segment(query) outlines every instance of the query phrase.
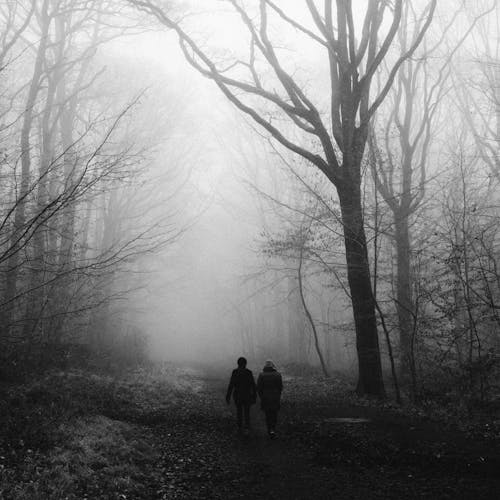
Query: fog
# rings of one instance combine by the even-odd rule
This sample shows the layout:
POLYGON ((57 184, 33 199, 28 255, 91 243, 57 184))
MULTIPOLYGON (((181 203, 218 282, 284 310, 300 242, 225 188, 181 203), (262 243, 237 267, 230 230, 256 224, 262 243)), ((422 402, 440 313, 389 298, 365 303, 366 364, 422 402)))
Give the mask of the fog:
MULTIPOLYGON (((193 72, 177 49, 174 37, 167 33, 143 33, 112 42, 101 50, 109 71, 116 74, 115 86, 123 89, 124 102, 146 88, 138 107, 165 110, 167 116, 157 117, 167 122, 162 129, 142 121, 144 140, 155 145, 150 153, 149 175, 160 180, 168 169, 176 172, 165 181, 180 185, 168 203, 157 209, 168 215, 173 211, 174 225, 183 232, 172 244, 151 256, 141 257, 139 266, 145 273, 138 278, 141 288, 127 300, 128 318, 146 332, 150 355, 157 360, 230 364, 241 354, 258 363, 272 356, 282 363, 295 359, 289 345, 288 304, 290 289, 284 282, 287 276, 269 276, 268 267, 262 255, 262 233, 266 228, 266 217, 271 225, 279 223, 271 207, 266 215, 266 193, 278 197, 275 186, 290 181, 285 171, 269 177, 265 169, 281 161, 263 136, 227 102, 214 86, 193 72), (131 79, 130 68, 138 68, 137 82, 131 79)), ((306 333, 305 340, 311 363, 316 364, 310 343, 310 335, 306 333)), ((172 192, 171 186, 167 184, 161 190, 172 192)))
POLYGON ((378 391, 367 382, 381 372, 389 381, 400 370, 417 382, 437 358, 464 368, 498 349, 497 201, 499 118, 498 8, 494 4, 417 1, 400 13, 387 7, 377 27, 378 38, 366 38, 365 9, 361 5, 346 22, 347 35, 323 22, 305 2, 271 2, 260 12, 252 2, 186 2, 108 1, 76 8, 77 2, 35 1, 8 2, 1 9, 5 35, 2 42, 1 131, 3 194, 2 214, 4 339, 89 343, 99 352, 139 350, 155 361, 232 365, 241 354, 257 365, 272 357, 278 365, 297 365, 356 374, 360 359, 377 359, 360 376, 370 393, 378 391), (340 44, 345 35, 345 54, 328 37, 328 29, 340 44))
POLYGON ((0 499, 119 498, 127 499, 338 498, 498 498, 500 441, 500 1, 485 0, 0 0, 0 499))

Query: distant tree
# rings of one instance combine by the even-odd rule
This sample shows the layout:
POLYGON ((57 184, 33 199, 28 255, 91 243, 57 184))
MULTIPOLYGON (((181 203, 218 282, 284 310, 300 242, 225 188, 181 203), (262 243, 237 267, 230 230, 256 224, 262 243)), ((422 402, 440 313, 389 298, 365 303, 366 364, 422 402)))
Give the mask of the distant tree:
MULTIPOLYGON (((15 196, 15 206, 13 212, 13 228, 10 239, 8 267, 5 286, 4 301, 7 305, 3 311, 2 326, 4 330, 11 325, 12 305, 17 292, 17 283, 20 266, 20 252, 23 247, 23 243, 26 230, 26 208, 31 189, 30 179, 32 174, 31 158, 32 154, 31 143, 31 132, 34 119, 37 97, 41 89, 44 64, 49 38, 50 17, 49 12, 50 0, 43 0, 37 13, 40 24, 40 41, 37 47, 31 78, 28 88, 22 120, 22 126, 19 138, 20 144, 21 174, 18 180, 19 188, 15 196)), ((8 333, 4 331, 4 336, 8 333)))
POLYGON ((6 68, 9 64, 9 59, 12 55, 12 51, 28 26, 35 11, 36 3, 32 1, 19 0, 14 2, 10 1, 0 7, 0 18, 2 25, 2 33, 0 37, 0 72, 6 68))
POLYGON ((469 127, 472 133, 478 153, 490 170, 492 179, 500 181, 500 47, 497 42, 500 36, 500 7, 497 2, 490 2, 482 0, 475 3, 474 7, 470 9, 470 29, 472 33, 473 44, 463 48, 462 57, 467 61, 465 69, 457 64, 454 72, 457 103, 461 113, 461 117, 469 127), (478 12, 485 11, 494 15, 482 16, 478 12))
MULTIPOLYGON (((0 168, 0 357, 3 362, 22 350, 33 353, 47 345, 51 349, 69 340, 90 343, 89 327, 100 328, 100 338, 110 337, 106 322, 98 320, 109 312, 111 304, 139 286, 138 280, 125 278, 131 270, 136 271, 140 257, 157 251, 177 238, 185 227, 166 209, 188 173, 177 176, 173 159, 163 175, 170 176, 168 189, 151 180, 147 165, 152 161, 151 134, 165 134, 166 126, 158 109, 157 128, 152 132, 134 122, 139 120, 140 100, 145 97, 141 85, 106 94, 106 84, 111 82, 98 59, 98 48, 115 37, 135 31, 135 26, 113 25, 112 17, 120 5, 112 0, 44 0, 39 2, 12 1, 0 6, 0 53, 4 62, 0 87, 0 168)), ((148 120, 155 114, 149 109, 148 120)))
MULTIPOLYGON (((499 266, 500 262, 498 222, 500 216, 495 199, 496 195, 480 157, 470 158, 469 151, 474 141, 464 123, 464 131, 458 135, 456 147, 450 154, 452 167, 441 192, 441 209, 434 225, 434 240, 429 253, 431 258, 427 262, 427 270, 420 275, 420 300, 427 309, 427 317, 421 318, 426 344, 420 346, 420 362, 432 356, 434 366, 445 367, 462 393, 459 398, 468 397, 485 399, 491 382, 498 373, 498 351, 500 344, 499 327, 500 293, 499 266)), ((430 379, 426 384, 428 389, 433 383, 430 379)))
MULTIPOLYGON (((386 106, 374 120, 373 130, 369 137, 369 161, 375 185, 392 215, 393 221, 392 233, 396 256, 395 293, 394 300, 398 317, 400 374, 403 382, 411 382, 410 386, 416 393, 416 369, 415 350, 418 318, 416 305, 413 295, 412 257, 419 249, 415 247, 411 233, 412 226, 417 222, 418 213, 424 202, 429 174, 429 155, 440 124, 440 113, 452 86, 449 77, 458 51, 467 40, 477 23, 492 11, 491 6, 468 22, 468 28, 459 34, 459 38, 451 43, 449 33, 457 24, 457 20, 465 12, 459 8, 455 10, 435 41, 424 44, 416 55, 403 63, 386 101, 386 106), (436 57, 441 61, 439 67, 432 65, 436 57)), ((421 22, 416 17, 413 3, 408 1, 403 10, 403 25, 398 34, 398 41, 404 51, 414 43, 404 26, 421 22)))
MULTIPOLYGON (((411 256, 412 252, 410 229, 412 221, 424 198, 426 188, 428 156, 439 104, 447 90, 444 81, 448 73, 448 65, 444 63, 434 76, 428 60, 439 46, 439 42, 432 49, 426 48, 419 57, 407 59, 402 65, 386 101, 387 113, 382 110, 381 116, 374 120, 373 130, 369 137, 369 162, 375 185, 392 214, 393 222, 393 237, 396 255, 396 293, 394 299, 398 316, 400 360, 400 373, 405 381, 412 380, 415 386, 415 362, 412 349, 416 318, 412 290, 411 256)), ((407 2, 403 9, 403 26, 398 32, 398 41, 404 52, 415 42, 405 27, 409 24, 422 22, 415 18, 415 12, 411 2, 407 2)))

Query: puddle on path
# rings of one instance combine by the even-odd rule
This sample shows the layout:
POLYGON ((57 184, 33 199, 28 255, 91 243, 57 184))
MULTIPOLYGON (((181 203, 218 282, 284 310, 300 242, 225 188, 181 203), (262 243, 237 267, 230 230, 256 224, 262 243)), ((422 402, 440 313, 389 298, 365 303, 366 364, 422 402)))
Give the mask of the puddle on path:
POLYGON ((366 423, 371 422, 371 420, 366 418, 350 417, 332 417, 334 418, 329 418, 324 420, 325 423, 366 423))

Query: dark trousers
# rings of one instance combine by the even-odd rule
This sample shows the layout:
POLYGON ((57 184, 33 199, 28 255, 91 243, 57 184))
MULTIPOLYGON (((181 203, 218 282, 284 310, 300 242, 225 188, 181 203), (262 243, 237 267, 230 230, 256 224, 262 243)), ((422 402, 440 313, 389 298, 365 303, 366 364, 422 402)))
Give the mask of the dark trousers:
POLYGON ((248 403, 236 403, 237 411, 237 420, 238 428, 242 429, 243 424, 243 420, 244 421, 244 425, 247 430, 250 426, 250 404, 248 403))
POLYGON ((265 410, 266 423, 268 432, 273 431, 275 430, 277 422, 277 417, 278 411, 276 410, 265 410))

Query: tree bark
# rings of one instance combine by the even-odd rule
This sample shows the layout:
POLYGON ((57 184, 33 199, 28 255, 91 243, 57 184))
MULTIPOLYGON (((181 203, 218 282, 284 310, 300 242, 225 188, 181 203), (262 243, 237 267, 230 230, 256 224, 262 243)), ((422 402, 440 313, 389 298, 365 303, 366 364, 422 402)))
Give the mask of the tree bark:
POLYGON ((361 192, 359 183, 345 182, 338 186, 338 191, 342 217, 346 257, 348 282, 351 296, 356 335, 356 343, 358 358, 358 369, 359 373, 357 393, 378 396, 384 396, 385 392, 383 383, 375 309, 375 303, 373 295, 369 265, 366 238, 363 221, 363 213, 361 201, 361 192))
POLYGON ((400 335, 400 376, 405 382, 411 372, 412 359, 411 344, 411 339, 414 321, 413 314, 413 303, 411 290, 410 261, 410 246, 408 222, 408 218, 403 214, 395 214, 395 237, 397 262, 396 305, 400 335))

